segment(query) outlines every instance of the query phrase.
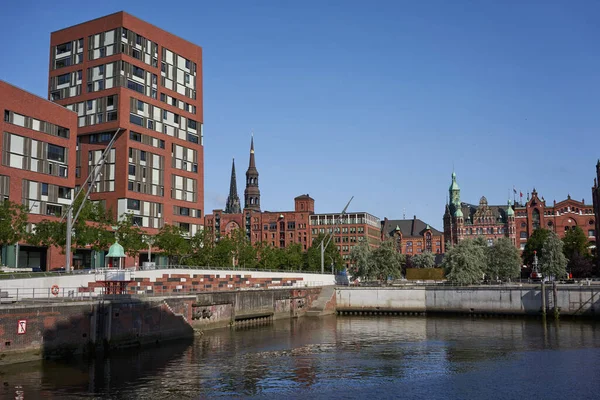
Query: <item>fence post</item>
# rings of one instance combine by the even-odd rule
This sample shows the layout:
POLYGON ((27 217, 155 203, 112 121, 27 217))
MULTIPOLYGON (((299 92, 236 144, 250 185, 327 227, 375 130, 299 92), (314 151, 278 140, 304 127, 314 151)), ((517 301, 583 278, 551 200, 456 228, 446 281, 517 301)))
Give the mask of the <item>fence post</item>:
POLYGON ((19 288, 17 288, 17 293, 16 298, 17 296, 17 303, 19 300, 19 288))
POLYGON ((35 299, 35 288, 33 288, 32 291, 32 298, 35 299))

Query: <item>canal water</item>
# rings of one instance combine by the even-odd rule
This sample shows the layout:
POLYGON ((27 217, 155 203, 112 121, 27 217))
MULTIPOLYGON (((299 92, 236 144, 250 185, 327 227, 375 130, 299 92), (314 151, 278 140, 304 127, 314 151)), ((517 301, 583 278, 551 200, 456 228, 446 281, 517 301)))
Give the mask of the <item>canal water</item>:
POLYGON ((268 325, 211 331, 191 342, 179 342, 139 351, 120 351, 95 360, 48 361, 0 367, 0 399, 191 399, 211 397, 237 397, 284 399, 303 398, 367 399, 386 398, 417 399, 600 399, 600 323, 582 321, 543 325, 540 320, 522 319, 485 319, 426 317, 333 317, 279 321, 268 325))

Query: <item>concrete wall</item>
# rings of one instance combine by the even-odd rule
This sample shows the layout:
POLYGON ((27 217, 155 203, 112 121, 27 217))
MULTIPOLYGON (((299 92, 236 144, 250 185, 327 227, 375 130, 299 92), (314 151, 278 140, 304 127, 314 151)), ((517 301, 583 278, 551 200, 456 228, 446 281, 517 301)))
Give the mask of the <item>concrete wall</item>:
MULTIPOLYGON (((411 312, 452 312, 456 313, 529 314, 540 315, 542 310, 542 295, 540 285, 523 287, 476 287, 468 288, 434 287, 380 288, 336 288, 336 307, 338 311, 388 311, 411 312)), ((559 286, 557 293, 557 305, 561 314, 572 315, 600 315, 600 287, 589 286, 559 286)), ((554 306, 552 286, 547 286, 545 292, 547 309, 551 312, 554 306)))

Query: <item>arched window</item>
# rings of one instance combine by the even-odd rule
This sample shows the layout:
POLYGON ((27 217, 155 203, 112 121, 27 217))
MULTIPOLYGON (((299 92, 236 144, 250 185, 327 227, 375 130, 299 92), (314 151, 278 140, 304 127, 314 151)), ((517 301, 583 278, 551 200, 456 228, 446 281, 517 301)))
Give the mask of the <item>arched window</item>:
POLYGON ((536 208, 535 208, 532 213, 532 223, 533 229, 538 229, 540 226, 540 213, 538 209, 536 208))

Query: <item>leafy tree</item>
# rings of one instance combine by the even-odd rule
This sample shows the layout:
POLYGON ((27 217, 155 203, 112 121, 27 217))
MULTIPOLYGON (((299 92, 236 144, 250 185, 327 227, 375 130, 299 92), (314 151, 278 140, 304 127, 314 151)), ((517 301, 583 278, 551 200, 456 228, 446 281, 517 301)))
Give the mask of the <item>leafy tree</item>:
POLYGON ((355 267, 349 272, 353 280, 359 278, 363 278, 368 279, 374 276, 375 272, 373 265, 372 251, 370 247, 366 241, 361 241, 358 245, 353 247, 350 252, 350 258, 355 267))
POLYGON ((26 230, 27 226, 27 209, 24 205, 13 202, 9 200, 0 201, 0 248, 7 245, 13 245, 26 238, 27 234, 26 230))
POLYGON ((270 244, 261 241, 257 249, 258 263, 258 268, 266 270, 271 270, 279 268, 283 263, 283 258, 284 254, 283 251, 270 245, 270 244))
POLYGON ((553 276, 556 278, 561 278, 566 276, 566 266, 568 261, 563 252, 563 242, 559 239, 558 235, 553 232, 549 232, 548 236, 544 242, 542 249, 540 260, 540 269, 544 276, 553 276))
POLYGON ((594 264, 591 258, 586 255, 581 255, 576 253, 569 259, 568 268, 571 273, 572 273, 573 277, 580 278, 591 278, 594 274, 594 264))
POLYGON ((165 224, 158 233, 155 238, 155 246, 162 250, 163 254, 167 256, 169 264, 174 265, 181 261, 182 257, 189 255, 191 249, 190 242, 184 237, 184 233, 180 227, 175 225, 165 224))
POLYGON ((540 228, 536 229, 528 239, 526 243, 525 248, 522 254, 523 263, 526 265, 532 265, 534 257, 534 252, 537 252, 538 256, 541 253, 544 243, 548 237, 551 232, 546 229, 540 228))
POLYGON ((9 200, 0 201, 0 246, 3 246, 15 244, 25 238, 26 234, 27 220, 27 209, 24 205, 18 204, 9 200))
MULTIPOLYGON (((307 269, 310 271, 321 271, 321 248, 320 246, 321 242, 325 236, 325 234, 320 234, 313 239, 312 246, 307 251, 307 269)), ((328 271, 327 265, 329 265, 333 259, 335 269, 340 270, 343 268, 344 264, 343 260, 337 247, 332 239, 326 247, 325 250, 324 260, 325 266, 325 271, 328 271)))
POLYGON ((414 255, 411 259, 411 264, 416 268, 431 268, 435 267, 435 255, 430 251, 426 251, 419 254, 414 255))
POLYGON ((578 255, 583 256, 588 254, 588 240, 584 232, 580 227, 576 226, 574 229, 568 230, 562 240, 564 245, 563 249, 565 256, 569 259, 573 258, 574 255, 578 255))
POLYGON ((301 270, 304 264, 304 260, 302 246, 300 243, 293 243, 285 249, 285 257, 286 267, 289 269, 294 269, 301 270))
POLYGON ((483 236, 479 235, 473 240, 473 244, 486 248, 488 247, 487 239, 483 236))
POLYGON ((519 254, 519 250, 514 246, 509 238, 503 237, 495 242, 493 246, 487 248, 486 252, 487 263, 484 271, 489 278, 498 278, 504 280, 519 277, 521 268, 521 258, 519 254))
POLYGON ((133 215, 128 213, 122 217, 122 219, 116 224, 116 237, 121 245, 123 246, 125 252, 131 257, 136 258, 142 249, 148 248, 144 238, 144 233, 140 227, 133 223, 133 215))
POLYGON ((197 231, 195 235, 189 241, 191 253, 189 261, 191 265, 204 266, 215 266, 215 251, 216 245, 213 237, 205 228, 197 231))
POLYGON ((401 272, 404 256, 396 250, 395 243, 391 240, 387 240, 382 242, 380 246, 372 251, 373 268, 378 278, 382 280, 386 280, 389 278, 396 279, 401 277, 401 272))
POLYGON ((461 285, 468 285, 477 283, 482 280, 486 259, 484 247, 476 243, 471 239, 465 239, 458 243, 458 244, 447 249, 442 265, 445 270, 445 275, 450 282, 461 285))

